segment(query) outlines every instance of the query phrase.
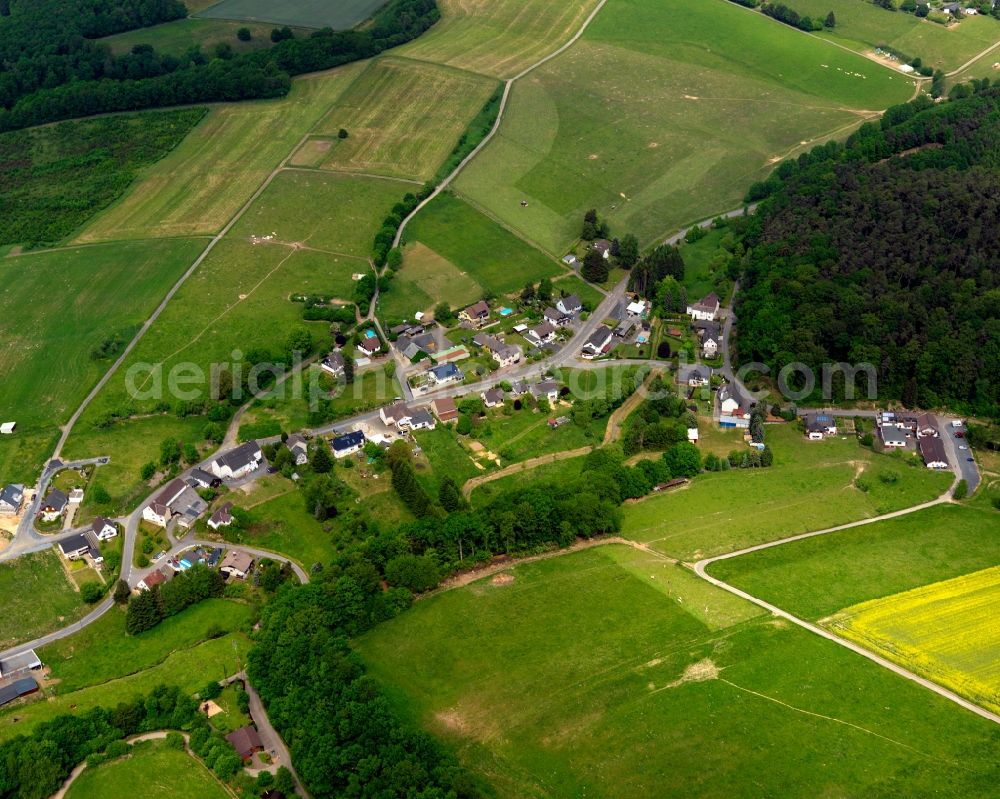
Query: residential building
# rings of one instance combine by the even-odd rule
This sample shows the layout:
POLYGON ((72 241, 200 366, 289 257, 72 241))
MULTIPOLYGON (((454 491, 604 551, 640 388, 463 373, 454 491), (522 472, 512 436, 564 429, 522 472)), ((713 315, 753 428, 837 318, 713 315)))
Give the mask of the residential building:
POLYGON ((938 421, 935 415, 930 413, 921 413, 916 420, 915 431, 918 438, 931 437, 939 437, 938 426, 938 421))
POLYGON ((244 579, 251 571, 254 561, 253 557, 247 553, 239 550, 229 549, 226 553, 219 567, 219 571, 229 576, 244 579))
POLYGON ((345 374, 345 361, 342 353, 335 351, 328 354, 321 362, 321 369, 331 375, 335 378, 339 378, 345 374))
POLYGON ((576 294, 571 294, 559 299, 556 304, 556 309, 571 317, 575 316, 581 312, 583 308, 580 298, 576 294))
POLYGON ((733 385, 729 384, 723 387, 718 393, 718 397, 720 417, 720 426, 725 427, 748 428, 752 403, 747 398, 743 397, 733 385))
POLYGON ((586 359, 591 359, 607 353, 611 350, 613 339, 613 331, 604 325, 600 325, 594 332, 582 347, 581 356, 586 359))
POLYGON ((543 312, 543 316, 544 320, 555 327, 565 327, 571 324, 572 320, 572 316, 553 307, 548 307, 543 312))
POLYGON ((337 436, 331 441, 331 445, 333 453, 336 458, 342 458, 350 455, 363 449, 366 442, 366 438, 362 430, 356 430, 337 436))
POLYGON ((708 295, 697 302, 687 307, 687 314, 696 320, 704 320, 713 321, 717 318, 720 308, 720 302, 718 296, 713 292, 708 295))
POLYGON ((490 311, 487 303, 482 300, 460 311, 457 317, 462 321, 467 323, 477 328, 484 326, 489 320, 490 311))
POLYGON ((226 502, 215 511, 209 519, 207 523, 209 527, 215 530, 232 524, 233 518, 231 514, 231 510, 234 504, 230 502, 226 502))
POLYGON ((256 441, 249 441, 215 459, 211 464, 212 471, 218 478, 235 480, 243 477, 251 473, 259 467, 263 461, 263 454, 256 441))
POLYGON ((98 541, 105 541, 117 537, 118 533, 117 526, 109 520, 103 517, 96 517, 92 524, 89 531, 93 534, 98 541))
POLYGON ((406 404, 402 402, 397 402, 390 406, 383 407, 379 413, 381 420, 385 425, 400 428, 409 427, 412 412, 406 404))
POLYGON ((301 466, 308 463, 308 445, 306 439, 300 434, 291 434, 286 441, 285 444, 292 454, 296 465, 301 466))
POLYGON ((637 320, 646 318, 651 308, 649 301, 642 299, 637 299, 626 305, 626 312, 629 317, 637 320))
POLYGON ((187 486, 180 478, 175 478, 166 485, 157 496, 152 499, 142 512, 143 519, 159 526, 166 527, 172 516, 171 504, 175 502, 187 486))
POLYGON ((447 423, 457 420, 458 416, 458 412, 456 404, 453 398, 447 397, 432 400, 431 406, 434 413, 440 422, 447 423))
POLYGON ((460 382, 464 379, 464 374, 454 363, 448 362, 433 367, 427 371, 428 380, 431 385, 444 385, 449 383, 460 382))
POLYGON ((415 411, 412 415, 410 425, 412 430, 433 430, 436 426, 433 416, 426 408, 422 408, 415 411))
POLYGON ((0 515, 15 515, 19 513, 23 505, 24 495, 24 487, 20 484, 9 484, 0 491, 0 515))
POLYGON ((576 269, 578 266, 578 261, 575 255, 569 254, 562 258, 562 262, 571 268, 576 269))
POLYGON ((222 481, 219 477, 211 474, 200 468, 193 468, 185 480, 192 488, 214 488, 220 485, 222 481))
POLYGON ((244 763, 249 762, 257 752, 263 751, 263 745, 256 729, 253 725, 248 725, 232 732, 225 736, 227 741, 231 744, 244 763))
POLYGON ((592 244, 592 249, 600 253, 605 260, 610 259, 611 242, 605 239, 597 239, 592 244))
POLYGON ((678 376, 677 380, 680 385, 686 385, 690 387, 700 387, 709 385, 711 380, 712 372, 712 368, 702 364, 690 364, 681 366, 678 371, 678 376))
POLYGON ((907 444, 907 437, 904 431, 895 425, 888 425, 883 425, 878 428, 879 436, 883 444, 886 449, 905 448, 907 444))
POLYGON ((502 407, 504 403, 504 393, 502 389, 498 387, 495 387, 481 393, 481 398, 486 408, 491 408, 502 407))
POLYGON ((151 572, 137 583, 136 588, 140 591, 151 590, 153 587, 161 585, 171 579, 174 571, 160 568, 151 572))
POLYGON ((492 356, 500 368, 510 366, 520 362, 523 354, 522 350, 518 345, 504 343, 497 350, 492 352, 492 356))
POLYGON ((838 431, 835 417, 827 413, 819 412, 812 412, 805 415, 805 428, 807 437, 811 440, 823 440, 825 436, 832 435, 836 435, 838 431))
POLYGON ((48 492, 42 501, 39 508, 39 515, 43 521, 50 522, 56 520, 64 514, 69 504, 69 497, 63 492, 58 489, 50 488, 48 492))
POLYGON ((543 399, 554 405, 558 401, 559 395, 559 384, 554 380, 548 379, 536 384, 532 384, 529 388, 530 393, 538 400, 543 399))
POLYGON ((527 384, 520 380, 516 380, 512 385, 511 392, 510 392, 513 397, 518 397, 529 393, 529 388, 527 384))
POLYGON ((556 336, 556 328, 550 323, 546 321, 528 331, 526 335, 526 339, 535 346, 541 346, 555 340, 556 336))
POLYGON ((938 437, 930 436, 925 436, 918 439, 918 449, 926 467, 932 469, 947 469, 949 464, 942 439, 938 437))
POLYGON ((103 563, 103 557, 100 552, 97 537, 89 530, 83 533, 71 536, 59 542, 60 552, 69 560, 78 560, 89 555, 95 563, 103 563))
POLYGON ((362 336, 356 348, 365 356, 372 357, 381 350, 381 342, 377 335, 371 336, 362 336))

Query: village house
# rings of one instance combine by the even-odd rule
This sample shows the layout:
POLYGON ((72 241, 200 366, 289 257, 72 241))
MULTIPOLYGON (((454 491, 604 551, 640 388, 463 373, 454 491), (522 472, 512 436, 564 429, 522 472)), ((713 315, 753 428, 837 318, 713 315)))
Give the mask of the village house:
POLYGON ((605 260, 609 259, 611 254, 611 242, 605 239, 596 239, 592 245, 592 249, 600 253, 605 260))
POLYGON ((377 335, 371 336, 362 336, 356 348, 365 356, 369 357, 373 356, 381 350, 381 342, 377 335))
POLYGON ((413 412, 410 423, 411 430, 433 430, 436 425, 433 417, 429 411, 425 408, 421 408, 413 412))
POLYGON ((489 353, 494 361, 502 368, 520 362, 522 355, 521 349, 515 345, 505 343, 498 338, 484 333, 479 333, 473 338, 474 343, 489 353))
POLYGON ((635 320, 640 320, 646 318, 651 308, 649 301, 640 298, 629 303, 626 307, 626 312, 629 317, 635 320))
POLYGON ((583 308, 581 300, 577 295, 573 294, 561 298, 557 301, 556 306, 557 310, 571 317, 574 317, 581 312, 583 308))
POLYGON ((514 397, 522 396, 530 392, 527 384, 521 380, 517 380, 512 385, 510 394, 514 397))
POLYGON ((48 492, 42 501, 39 508, 39 515, 44 522, 52 522, 59 518, 64 514, 69 503, 69 497, 63 492, 58 489, 50 488, 48 492))
POLYGON ((805 422, 805 429, 806 435, 809 440, 822 440, 829 435, 836 435, 838 431, 836 421, 834 417, 828 413, 816 412, 806 413, 805 422))
POLYGON ((261 740, 255 727, 251 725, 247 725, 236 730, 225 736, 227 741, 231 744, 241 759, 245 764, 249 762, 256 753, 263 751, 263 746, 261 740))
POLYGON ((585 359, 592 359, 609 352, 612 348, 613 336, 613 330, 601 324, 594 332, 583 346, 581 352, 581 356, 585 359))
POLYGON ((225 555, 220 565, 219 570, 223 574, 240 579, 245 579, 250 572, 252 568, 254 561, 253 557, 247 553, 239 550, 230 549, 225 555))
POLYGON ((175 478, 166 485, 157 496, 152 499, 143 510, 142 515, 143 519, 161 527, 166 527, 172 516, 171 506, 180 496, 187 486, 180 478, 175 478))
POLYGON ((447 397, 436 399, 431 402, 431 407, 440 422, 447 423, 458 420, 458 412, 456 404, 453 398, 447 397))
POLYGON ((502 389, 498 387, 494 387, 481 393, 481 398, 486 408, 491 408, 502 407, 504 403, 504 393, 502 389))
POLYGON ((458 315, 459 320, 468 324, 476 328, 481 328, 488 322, 490 313, 488 304, 482 300, 460 311, 458 315))
POLYGON ((550 323, 546 321, 531 329, 527 333, 525 337, 532 344, 537 347, 554 341, 556 337, 556 328, 550 323))
POLYGON ((105 541, 118 536, 118 530, 115 524, 109 520, 103 517, 96 517, 90 527, 90 531, 98 541, 105 541))
POLYGON ((60 552, 69 560, 79 560, 89 555, 95 563, 103 563, 103 557, 100 552, 97 537, 89 530, 83 533, 71 536, 59 542, 60 552))
POLYGON ((308 445, 306 439, 300 434, 295 433, 289 436, 285 443, 286 446, 292 454, 296 465, 301 466, 308 463, 308 445))
POLYGON ((720 426, 725 427, 748 428, 752 403, 740 394, 736 388, 731 384, 723 387, 718 393, 720 417, 720 426))
POLYGON ((331 442, 331 447, 335 458, 342 458, 350 455, 363 449, 366 442, 366 438, 363 431, 356 430, 335 437, 331 442))
POLYGON ((207 523, 210 528, 214 530, 231 525, 233 521, 231 510, 233 506, 232 502, 227 502, 221 506, 212 514, 207 523))
POLYGON ((15 515, 19 513, 23 505, 24 493, 24 487, 20 484, 9 484, 0 491, 0 515, 15 515))
POLYGON ((422 333, 415 336, 403 335, 397 338, 395 345, 398 350, 408 359, 412 360, 423 354, 424 355, 433 356, 438 350, 438 341, 432 333, 422 333))
POLYGON ((578 266, 578 261, 575 255, 571 254, 568 254, 562 258, 562 262, 571 268, 575 270, 578 266))
POLYGON ((453 363, 449 362, 432 367, 427 372, 428 381, 431 385, 438 386, 457 382, 461 382, 464 378, 464 373, 453 363))
POLYGON ((222 483, 221 478, 211 474, 200 468, 194 468, 185 479, 188 485, 195 489, 200 488, 205 489, 218 487, 222 483))
POLYGON ((211 464, 212 471, 218 478, 235 480, 243 477, 258 469, 263 461, 263 454, 258 444, 254 441, 249 441, 215 459, 211 464))
POLYGON ((321 369, 335 378, 339 378, 345 374, 345 365, 344 356, 339 352, 335 351, 328 354, 321 362, 321 369))
POLYGON ((717 318, 720 308, 720 302, 718 296, 713 292, 687 308, 687 314, 696 320, 702 320, 713 321, 717 318))
POLYGON ((158 569, 151 572, 139 581, 135 587, 140 591, 146 591, 163 584, 169 581, 173 577, 174 571, 167 569, 158 569))
POLYGON ((947 469, 949 465, 943 442, 940 437, 929 436, 925 436, 918 439, 917 447, 926 467, 932 469, 947 469))
POLYGON ((547 307, 543 312, 543 320, 556 327, 565 327, 570 325, 572 321, 572 316, 553 307, 547 307))
POLYGON ((547 379, 536 384, 532 384, 529 388, 531 394, 538 400, 543 399, 554 405, 558 401, 559 395, 559 385, 555 380, 547 379))
POLYGON ((397 402, 390 406, 386 406, 380 409, 379 415, 383 423, 388 426, 393 426, 402 429, 409 426, 412 412, 406 404, 402 402, 397 402))
POLYGON ((883 444, 886 449, 894 449, 905 448, 907 444, 907 437, 903 429, 895 425, 890 424, 882 425, 878 428, 879 436, 883 444))
POLYGON ((690 364, 679 367, 677 382, 681 385, 686 385, 690 387, 700 387, 709 385, 712 373, 712 369, 702 364, 690 364))
POLYGON ((917 417, 914 431, 918 438, 935 437, 939 437, 938 426, 938 421, 935 415, 928 413, 922 413, 917 417))

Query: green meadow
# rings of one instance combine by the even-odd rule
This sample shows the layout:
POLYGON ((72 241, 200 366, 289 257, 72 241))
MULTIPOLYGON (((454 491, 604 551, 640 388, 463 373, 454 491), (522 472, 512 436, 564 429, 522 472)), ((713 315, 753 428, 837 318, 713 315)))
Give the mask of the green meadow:
POLYGON ((843 49, 780 24, 725 0, 709 0, 692 5, 678 0, 609 0, 579 42, 514 86, 499 134, 456 180, 455 189, 550 252, 563 252, 577 239, 584 212, 595 206, 617 235, 633 231, 645 245, 686 223, 739 206, 748 184, 765 176, 776 161, 829 137, 842 136, 889 105, 910 99, 914 84, 904 76, 843 49))
POLYGON ((808 620, 826 617, 844 608, 995 566, 1000 564, 1000 537, 996 536, 999 515, 992 510, 945 504, 896 518, 769 549, 710 565, 709 573, 808 620))
POLYGON ((482 298, 484 289, 469 273, 420 242, 413 242, 404 247, 404 267, 396 272, 388 291, 379 293, 379 309, 386 320, 410 319, 417 311, 432 312, 439 302, 445 302, 452 308, 461 308, 471 304, 482 298))
POLYGON ((889 456, 877 455, 860 447, 853 437, 808 443, 797 429, 790 427, 768 427, 768 440, 775 453, 775 464, 770 468, 709 473, 698 476, 685 488, 648 498, 624 508, 623 534, 670 556, 691 561, 768 541, 878 515, 933 499, 945 491, 953 478, 889 456), (869 490, 862 490, 855 481, 859 479, 869 490))
POLYGON ((266 0, 222 0, 198 12, 198 18, 262 21, 282 25, 305 28, 321 28, 330 27, 337 30, 352 28, 367 19, 384 4, 381 0, 342 0, 333 4, 319 0, 288 0, 277 5, 266 0))
POLYGON ((0 621, 0 649, 4 649, 67 625, 83 616, 89 609, 67 577, 55 548, 22 556, 12 561, 0 564, 0 594, 5 610, 0 621))
POLYGON ((997 736, 993 725, 841 648, 797 628, 758 615, 758 610, 705 584, 680 567, 623 547, 606 546, 514 567, 503 581, 484 579, 431 597, 355 642, 371 673, 387 686, 395 707, 455 747, 462 763, 491 781, 500 797, 549 796, 634 797, 687 795, 741 797, 984 795, 993 790, 998 768, 991 752, 997 736))
POLYGON ((133 795, 138 785, 142 786, 142 795, 147 799, 227 799, 232 795, 202 763, 183 751, 171 748, 164 741, 154 740, 135 744, 127 757, 103 763, 95 768, 86 768, 65 793, 67 799, 111 799, 133 795))
MULTIPOLYGON (((158 52, 182 56, 190 47, 198 46, 209 56, 217 44, 226 43, 238 54, 272 46, 270 33, 274 26, 266 23, 228 21, 188 17, 149 27, 141 28, 102 38, 101 42, 109 46, 114 54, 128 53, 136 45, 149 44, 158 52), (245 27, 250 29, 252 38, 248 43, 237 38, 237 31, 245 27)), ((306 35, 309 31, 297 31, 297 35, 306 35)))

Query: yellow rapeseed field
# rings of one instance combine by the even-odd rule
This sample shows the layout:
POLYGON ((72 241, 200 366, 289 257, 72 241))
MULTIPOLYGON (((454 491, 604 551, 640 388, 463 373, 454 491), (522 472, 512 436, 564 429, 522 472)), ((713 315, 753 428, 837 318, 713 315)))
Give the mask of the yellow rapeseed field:
POLYGON ((1000 566, 988 569, 850 607, 825 620, 823 624, 833 631, 862 645, 994 711, 1000 711, 1000 566))

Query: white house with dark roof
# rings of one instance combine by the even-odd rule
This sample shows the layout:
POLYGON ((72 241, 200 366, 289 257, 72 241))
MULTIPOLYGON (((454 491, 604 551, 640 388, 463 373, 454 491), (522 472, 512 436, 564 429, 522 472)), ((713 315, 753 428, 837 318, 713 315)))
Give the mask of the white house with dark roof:
POLYGON ((91 526, 90 530, 99 541, 105 541, 118 536, 118 530, 115 524, 109 520, 103 517, 96 517, 91 526))
POLYGON ((381 340, 376 336, 363 336, 356 347, 364 356, 373 356, 381 350, 381 340))
POLYGON ((221 482, 220 478, 200 468, 193 468, 185 480, 192 488, 210 488, 217 487, 221 482))
POLYGON ((504 403, 504 393, 502 389, 498 387, 494 387, 482 392, 480 396, 486 408, 491 408, 502 407, 504 403))
POLYGON ((231 525, 233 521, 231 510, 233 506, 232 502, 227 502, 221 506, 212 514, 207 523, 210 528, 216 530, 222 527, 231 525))
POLYGON ((458 317, 460 320, 468 323, 475 327, 481 327, 488 322, 490 313, 488 304, 482 300, 460 311, 458 317))
POLYGON ((605 239, 597 239, 592 244, 592 249, 600 253, 605 260, 609 259, 611 254, 611 242, 605 239))
POLYGON ((39 515, 43 521, 54 521, 64 514, 69 504, 69 498, 65 493, 58 489, 52 488, 51 487, 39 506, 39 515))
POLYGON ((572 321, 572 316, 554 307, 547 307, 543 312, 543 320, 556 327, 565 327, 570 325, 572 321))
POLYGON ((285 443, 286 446, 293 455, 295 464, 301 466, 308 463, 308 445, 306 439, 301 435, 296 433, 289 436, 285 443))
POLYGON ((182 479, 176 478, 166 485, 144 508, 142 513, 143 519, 161 527, 166 527, 173 514, 171 506, 175 503, 187 487, 182 479))
POLYGON ((409 427, 411 418, 413 413, 405 403, 401 402, 397 402, 392 405, 381 408, 379 412, 380 418, 385 425, 390 426, 395 426, 398 428, 409 427))
POLYGON ((934 469, 947 469, 949 465, 943 442, 940 438, 932 436, 925 436, 918 439, 918 450, 927 468, 934 469))
POLYGON ((718 397, 720 416, 720 426, 727 427, 748 428, 752 403, 746 398, 741 395, 733 385, 730 384, 722 387, 718 393, 718 397))
POLYGON ((249 441, 215 459, 211 464, 212 472, 218 477, 224 479, 239 479, 255 471, 263 461, 263 453, 256 441, 249 441))
POLYGON ((580 298, 576 294, 571 294, 559 299, 556 304, 556 309, 571 317, 575 316, 581 312, 583 308, 580 298))
POLYGON ((414 412, 411 417, 410 424, 411 430, 433 430, 436 425, 434 418, 430 412, 425 408, 420 408, 414 412))
POLYGON ((550 322, 546 321, 528 331, 525 336, 528 341, 535 346, 541 346, 555 340, 556 336, 556 329, 550 322))
POLYGON ((585 359, 593 359, 610 351, 613 339, 613 331, 605 325, 600 325, 594 332, 583 346, 581 352, 581 356, 585 359))
POLYGON ((681 385, 686 385, 690 387, 699 387, 709 385, 712 374, 712 369, 706 365, 700 364, 691 364, 681 366, 678 371, 677 382, 681 385))
POLYGON ((900 449, 907 447, 907 437, 905 431, 899 427, 893 424, 880 425, 878 429, 879 436, 885 448, 890 449, 900 449))
POLYGON ((805 415, 805 426, 807 438, 811 440, 822 440, 829 435, 836 435, 838 431, 836 420, 831 414, 820 412, 812 412, 805 415))
POLYGON ((714 321, 718 316, 720 309, 720 302, 718 296, 713 292, 692 305, 688 305, 687 313, 692 319, 699 320, 714 321))
POLYGON ((69 560, 78 560, 89 555, 95 563, 103 563, 103 557, 100 552, 97 538, 91 530, 86 532, 68 537, 59 542, 60 552, 69 560))
POLYGON ((550 379, 531 385, 529 388, 530 393, 537 399, 544 399, 553 404, 557 402, 559 397, 559 385, 557 381, 550 379))
POLYGON ((335 351, 328 354, 321 362, 321 369, 336 378, 343 376, 345 372, 344 362, 344 356, 339 352, 335 351))
POLYGON ((15 515, 20 512, 23 505, 24 493, 24 487, 20 484, 7 484, 0 492, 0 515, 15 515))
POLYGON ((342 458, 350 455, 363 449, 366 442, 365 434, 360 430, 356 430, 338 436, 332 439, 331 446, 333 453, 336 458, 342 458))
POLYGON ((447 362, 433 367, 427 371, 427 377, 429 382, 433 385, 444 385, 449 383, 460 382, 464 379, 464 374, 453 362, 447 362))

